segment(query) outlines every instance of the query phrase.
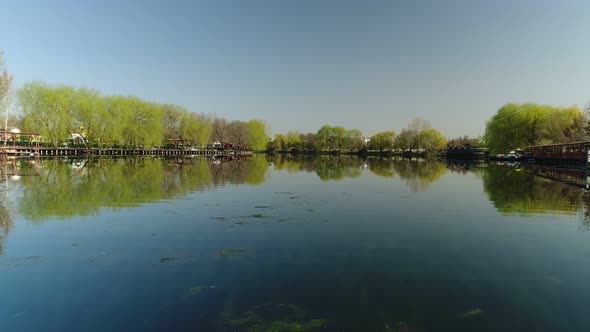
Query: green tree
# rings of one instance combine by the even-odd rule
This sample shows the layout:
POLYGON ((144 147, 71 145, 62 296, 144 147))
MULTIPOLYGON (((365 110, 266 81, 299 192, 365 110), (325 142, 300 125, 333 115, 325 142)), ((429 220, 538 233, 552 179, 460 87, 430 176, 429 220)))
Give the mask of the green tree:
POLYGON ((59 143, 67 140, 69 131, 74 125, 73 117, 70 111, 73 101, 74 93, 74 88, 64 86, 60 86, 53 88, 44 83, 37 81, 25 84, 18 94, 23 114, 23 123, 25 130, 38 132, 49 140, 53 146, 58 146, 59 143))
POLYGON ((300 150, 302 147, 301 134, 297 132, 289 131, 286 136, 287 138, 287 146, 292 150, 300 150))
POLYGON ((200 147, 204 146, 208 143, 212 133, 213 129, 212 121, 210 116, 202 113, 191 113, 191 117, 198 123, 198 128, 193 140, 193 143, 200 147))
POLYGON ((99 125, 96 130, 97 132, 97 139, 99 143, 99 147, 112 146, 115 144, 122 144, 125 136, 125 128, 129 120, 129 99, 122 96, 112 96, 104 98, 105 109, 100 115, 99 125))
POLYGON ((329 125, 323 125, 318 131, 316 135, 316 138, 318 145, 319 148, 322 149, 332 150, 334 146, 333 133, 333 127, 329 125))
POLYGON ((384 131, 386 132, 381 132, 374 135, 370 138, 369 145, 370 150, 377 150, 380 152, 387 150, 391 150, 394 148, 394 144, 396 139, 396 133, 393 131, 384 131))
POLYGON ((503 152, 512 148, 521 148, 528 145, 560 143, 585 139, 586 122, 579 108, 575 107, 564 108, 533 104, 516 104, 510 103, 501 107, 498 111, 486 124, 485 141, 489 148, 496 152, 503 152))
POLYGON ((433 128, 429 128, 421 131, 418 138, 422 149, 429 153, 433 153, 445 149, 447 144, 447 139, 437 130, 433 128))
POLYGON ((268 132, 266 124, 260 120, 251 120, 246 123, 246 125, 249 131, 249 144, 251 145, 252 149, 256 151, 260 151, 264 150, 268 141, 268 132))
POLYGON ((318 131, 316 135, 316 139, 318 144, 321 149, 333 150, 337 149, 341 151, 344 147, 346 143, 346 128, 339 126, 333 127, 329 125, 323 125, 318 131))
POLYGON ((352 130, 347 130, 345 134, 345 142, 346 149, 357 151, 361 150, 364 146, 363 136, 361 131, 356 129, 350 129, 352 130))
POLYGON ((128 116, 124 128, 124 135, 127 145, 137 148, 141 148, 158 147, 163 139, 162 119, 163 115, 162 106, 154 103, 145 102, 135 97, 127 97, 127 104, 128 108, 126 109, 128 116))
POLYGON ((283 150, 287 148, 288 146, 288 140, 286 136, 281 134, 275 134, 275 137, 273 141, 273 145, 274 149, 281 150, 283 150))
POLYGON ((107 118, 105 100, 98 91, 83 88, 74 92, 73 97, 73 104, 70 110, 74 122, 73 125, 72 131, 81 135, 87 147, 90 147, 90 143, 92 142, 96 143, 100 138, 102 121, 103 121, 107 118))
POLYGON ((304 150, 309 151, 313 151, 317 150, 317 148, 316 135, 312 133, 309 133, 305 134, 300 134, 301 148, 304 150))

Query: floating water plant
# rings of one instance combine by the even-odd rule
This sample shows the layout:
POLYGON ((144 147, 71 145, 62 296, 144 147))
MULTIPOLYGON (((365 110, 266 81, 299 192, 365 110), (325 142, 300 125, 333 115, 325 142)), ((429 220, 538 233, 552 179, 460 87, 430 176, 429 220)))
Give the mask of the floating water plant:
POLYGON ((218 251, 216 255, 218 256, 225 257, 234 255, 248 252, 248 249, 226 249, 224 250, 218 251))
POLYGON ((165 263, 173 261, 177 259, 176 257, 163 257, 161 258, 160 259, 160 263, 165 263))
POLYGON ((484 312, 481 309, 477 308, 469 311, 467 311, 459 315, 459 318, 466 319, 464 318, 469 318, 480 315, 484 312))
POLYGON ((223 323, 229 328, 242 331, 255 332, 305 332, 324 331, 328 324, 328 321, 324 319, 305 319, 305 311, 301 308, 297 306, 288 304, 267 304, 252 308, 252 309, 238 315, 226 314, 223 323))

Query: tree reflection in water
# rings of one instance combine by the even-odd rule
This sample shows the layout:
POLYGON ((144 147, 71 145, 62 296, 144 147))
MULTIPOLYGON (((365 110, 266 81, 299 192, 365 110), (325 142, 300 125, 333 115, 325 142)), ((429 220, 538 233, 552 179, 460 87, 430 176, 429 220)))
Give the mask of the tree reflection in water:
POLYGON ((23 161, 4 164, 2 181, 7 182, 10 175, 20 173, 39 176, 23 176, 18 179, 24 190, 21 197, 13 204, 9 204, 9 190, 0 196, 0 254, 6 237, 14 225, 10 206, 14 205, 15 211, 33 222, 41 222, 50 218, 67 218, 72 216, 96 214, 103 207, 113 208, 137 206, 145 203, 182 196, 191 192, 205 190, 210 187, 244 183, 254 185, 264 183, 270 164, 278 171, 315 173, 321 181, 339 181, 344 179, 360 177, 366 169, 376 176, 387 178, 397 178, 412 191, 425 191, 448 171, 464 174, 474 173, 482 179, 484 191, 498 211, 507 214, 524 215, 542 213, 580 214, 583 219, 581 229, 590 229, 590 192, 571 184, 579 185, 586 180, 584 172, 561 174, 554 170, 514 167, 479 167, 449 164, 436 160, 370 157, 365 159, 349 155, 331 156, 256 155, 247 158, 212 159, 206 158, 188 158, 166 159, 147 157, 125 158, 47 159, 40 161, 23 161), (564 176, 570 184, 562 183, 564 176))
POLYGON ((92 158, 75 160, 61 159, 50 159, 42 161, 39 178, 23 178, 24 194, 18 205, 19 212, 28 219, 38 223, 51 217, 65 218, 77 215, 89 215, 97 213, 100 208, 105 207, 113 208, 138 206, 144 203, 173 198, 195 191, 202 191, 212 186, 228 182, 257 184, 264 181, 267 165, 264 157, 256 156, 248 160, 234 159, 219 162, 208 158, 190 158, 164 159, 148 157, 126 158, 92 158))
POLYGON ((424 191, 428 189, 430 185, 440 179, 446 172, 446 164, 437 160, 397 158, 375 158, 371 157, 364 159, 354 156, 345 155, 335 156, 309 156, 277 155, 267 157, 274 165, 276 170, 286 170, 290 172, 304 171, 309 172, 315 172, 321 180, 342 180, 346 178, 354 178, 359 177, 362 173, 362 171, 366 166, 372 174, 386 178, 393 178, 397 176, 401 179, 404 184, 413 191, 424 191))
POLYGON ((573 215, 587 205, 584 199, 584 192, 581 188, 545 177, 537 168, 511 167, 500 167, 494 166, 487 169, 483 174, 482 178, 485 192, 498 211, 507 214, 517 214, 521 215, 545 213, 553 213, 573 215))

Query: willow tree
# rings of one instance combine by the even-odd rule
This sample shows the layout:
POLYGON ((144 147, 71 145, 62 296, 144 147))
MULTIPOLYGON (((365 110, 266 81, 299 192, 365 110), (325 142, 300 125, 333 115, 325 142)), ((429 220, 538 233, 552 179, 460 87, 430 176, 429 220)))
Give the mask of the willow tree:
POLYGON ((273 149, 282 150, 288 148, 288 137, 282 134, 275 134, 275 136, 272 143, 273 143, 272 146, 273 149))
POLYGON ((336 150, 334 149, 342 150, 346 143, 346 134, 347 132, 345 128, 340 126, 336 126, 324 125, 318 131, 316 135, 317 141, 321 149, 336 150))
POLYGON ((577 107, 565 108, 534 104, 517 104, 509 103, 500 108, 494 116, 486 124, 485 140, 491 149, 498 152, 513 148, 520 148, 529 145, 561 143, 585 139, 586 122, 582 113, 577 107))
POLYGON ((393 150, 396 137, 396 133, 393 131, 384 131, 386 132, 381 132, 374 135, 370 139, 369 144, 369 148, 373 150, 377 150, 380 152, 387 150, 393 150))
POLYGON ((207 144, 212 133, 213 129, 213 124, 210 116, 202 113, 191 113, 192 118, 198 123, 197 130, 194 137, 194 144, 199 146, 203 146, 207 144))
POLYGON ((179 133, 181 138, 188 141, 197 146, 201 146, 206 144, 211 134, 211 124, 207 116, 186 111, 182 114, 180 124, 180 129, 179 133))
POLYGON ((302 148, 302 145, 301 134, 295 131, 289 131, 286 136, 287 138, 287 145, 290 149, 294 150, 298 150, 302 148))
POLYGON ((253 150, 260 151, 264 150, 268 141, 268 137, 267 128, 266 124, 260 120, 251 120, 246 123, 246 125, 249 131, 249 136, 250 140, 249 142, 253 150))
POLYGON ((104 99, 104 110, 99 115, 100 120, 99 125, 96 129, 96 134, 99 146, 110 146, 123 143, 125 127, 127 125, 129 114, 129 102, 128 98, 121 96, 111 96, 104 99))
POLYGON ((349 150, 353 150, 357 151, 364 147, 363 135, 361 131, 356 129, 350 129, 352 130, 347 130, 345 133, 345 148, 349 150))
POLYGON ((418 136, 420 144, 421 149, 422 149, 429 153, 434 153, 441 150, 445 149, 447 143, 447 139, 437 130, 433 128, 429 128, 421 131, 418 136))
POLYGON ((124 135, 127 144, 136 147, 156 147, 160 145, 163 137, 163 132, 161 123, 163 114, 161 105, 156 104, 143 101, 135 97, 127 97, 127 107, 123 110, 127 112, 126 123, 124 127, 124 135))
POLYGON ((24 129, 28 131, 34 131, 38 132, 49 140, 53 146, 58 146, 59 143, 67 140, 70 129, 73 127, 73 118, 70 111, 72 105, 75 89, 65 86, 51 87, 44 83, 38 81, 34 81, 24 85, 18 93, 19 101, 22 108, 24 129))
POLYGON ((101 137, 101 127, 108 116, 106 113, 105 100, 98 91, 83 88, 75 91, 73 98, 73 103, 71 109, 71 115, 73 119, 73 130, 81 136, 88 148, 91 142, 97 143, 101 137))

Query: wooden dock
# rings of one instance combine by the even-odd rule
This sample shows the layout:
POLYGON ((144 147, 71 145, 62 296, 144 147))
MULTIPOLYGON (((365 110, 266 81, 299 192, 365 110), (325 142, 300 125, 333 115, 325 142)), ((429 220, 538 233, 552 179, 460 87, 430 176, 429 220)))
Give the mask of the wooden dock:
POLYGON ((564 164, 581 167, 587 167, 590 162, 590 141, 581 141, 579 142, 575 142, 545 145, 527 146, 521 159, 528 161, 550 165, 560 165, 564 164))
POLYGON ((202 150, 180 149, 124 149, 120 148, 98 149, 72 148, 64 148, 12 146, 2 146, 0 149, 0 154, 4 155, 23 156, 39 156, 43 157, 60 156, 82 156, 86 155, 109 156, 195 156, 199 155, 204 156, 235 156, 252 155, 253 151, 233 150, 222 150, 206 149, 202 150))

